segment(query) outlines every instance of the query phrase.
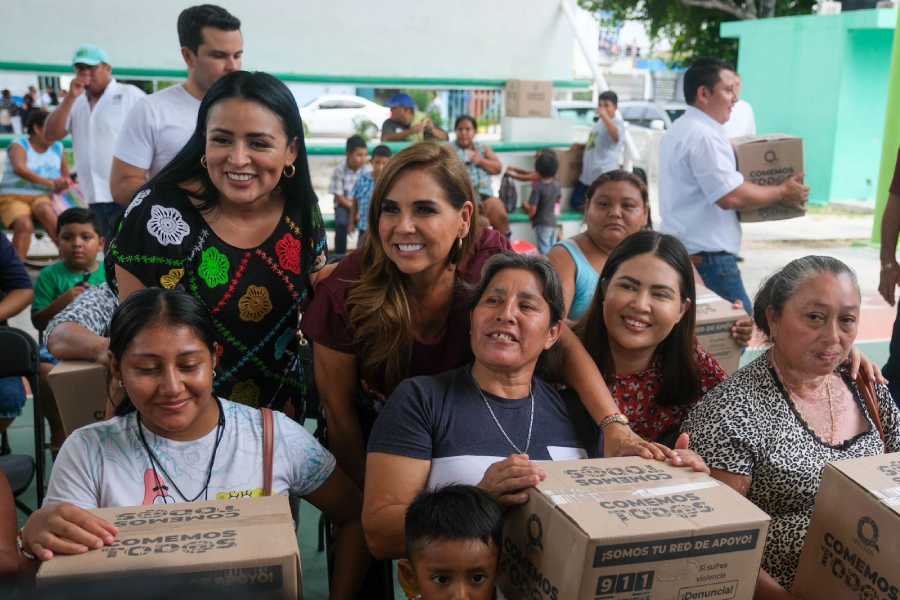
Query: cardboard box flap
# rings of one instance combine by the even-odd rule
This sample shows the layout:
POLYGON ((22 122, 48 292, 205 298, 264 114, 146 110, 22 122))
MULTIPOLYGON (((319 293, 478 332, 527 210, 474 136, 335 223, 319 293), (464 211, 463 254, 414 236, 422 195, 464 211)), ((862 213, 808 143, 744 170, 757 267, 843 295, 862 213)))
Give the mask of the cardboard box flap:
POLYGON ((744 309, 734 308, 733 304, 722 298, 706 288, 698 287, 696 296, 697 314, 697 320, 703 319, 706 322, 722 320, 732 321, 749 316, 744 309))
POLYGON ((841 460, 829 464, 825 469, 832 469, 849 479, 869 492, 885 506, 900 517, 900 452, 854 459, 841 460))
POLYGON ((546 479, 537 488, 562 513, 591 538, 628 537, 658 533, 661 529, 675 537, 691 535, 698 528, 733 527, 737 524, 756 524, 769 519, 766 514, 729 487, 704 474, 658 462, 630 458, 555 462, 546 479))
POLYGON ((249 566, 273 569, 286 575, 295 572, 299 553, 288 501, 283 495, 229 503, 215 502, 183 503, 142 507, 97 509, 92 512, 116 525, 120 531, 115 544, 79 555, 61 556, 42 564, 38 576, 39 581, 51 584, 54 580, 75 579, 88 572, 93 576, 106 574, 139 573, 164 569, 168 573, 213 571, 249 566), (292 535, 283 535, 286 528, 292 535))
POLYGON ((735 137, 730 140, 734 146, 739 146, 748 144, 763 143, 769 143, 789 139, 796 139, 796 136, 782 133, 769 133, 771 134, 741 136, 735 137))

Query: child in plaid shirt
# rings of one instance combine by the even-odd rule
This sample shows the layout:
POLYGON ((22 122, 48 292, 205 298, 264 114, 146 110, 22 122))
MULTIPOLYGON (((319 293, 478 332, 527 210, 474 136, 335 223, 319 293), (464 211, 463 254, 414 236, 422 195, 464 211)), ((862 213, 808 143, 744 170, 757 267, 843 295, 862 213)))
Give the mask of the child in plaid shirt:
POLYGON ((346 160, 336 167, 333 173, 329 190, 334 196, 334 206, 335 240, 333 250, 335 254, 342 255, 347 252, 347 234, 354 208, 352 191, 360 175, 367 171, 366 160, 368 156, 366 141, 360 135, 353 135, 346 141, 346 160))
POLYGON ((359 177, 353 189, 351 196, 354 201, 354 209, 353 222, 358 228, 357 248, 362 248, 368 228, 368 216, 369 206, 375 182, 388 162, 392 153, 390 148, 385 145, 379 145, 372 151, 371 166, 371 171, 364 172, 359 177))

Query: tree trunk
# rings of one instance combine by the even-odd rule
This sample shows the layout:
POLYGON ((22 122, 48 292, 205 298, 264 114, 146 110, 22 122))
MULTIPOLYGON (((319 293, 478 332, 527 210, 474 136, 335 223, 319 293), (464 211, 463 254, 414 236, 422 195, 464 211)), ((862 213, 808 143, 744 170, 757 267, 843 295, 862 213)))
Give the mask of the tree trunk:
POLYGON ((759 10, 759 18, 771 18, 776 16, 776 0, 761 0, 759 10))

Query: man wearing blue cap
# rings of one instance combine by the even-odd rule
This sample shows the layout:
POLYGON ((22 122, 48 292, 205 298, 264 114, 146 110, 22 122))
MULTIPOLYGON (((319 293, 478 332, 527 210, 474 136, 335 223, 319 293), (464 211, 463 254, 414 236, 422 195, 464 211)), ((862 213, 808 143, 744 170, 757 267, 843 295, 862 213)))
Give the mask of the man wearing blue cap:
POLYGON ((407 93, 397 93, 386 104, 391 110, 390 117, 384 121, 381 130, 381 141, 407 141, 415 143, 425 140, 440 140, 447 141, 449 137, 446 131, 434 125, 429 118, 421 114, 417 114, 415 102, 407 93))
POLYGON ((77 49, 72 60, 76 76, 70 84, 69 92, 59 106, 46 120, 45 135, 50 143, 62 139, 71 131, 79 183, 98 219, 102 235, 108 240, 114 235, 113 226, 124 209, 113 202, 109 181, 115 143, 125 118, 135 103, 145 95, 143 91, 132 85, 118 83, 112 75, 108 54, 93 44, 84 44, 77 49))

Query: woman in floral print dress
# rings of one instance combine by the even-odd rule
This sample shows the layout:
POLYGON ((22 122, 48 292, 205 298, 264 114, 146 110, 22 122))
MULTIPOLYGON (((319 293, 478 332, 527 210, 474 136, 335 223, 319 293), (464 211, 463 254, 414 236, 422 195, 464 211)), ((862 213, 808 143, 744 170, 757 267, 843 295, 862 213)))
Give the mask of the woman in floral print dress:
POLYGON ((694 333, 696 296, 692 266, 685 247, 674 237, 645 229, 626 238, 610 254, 602 270, 594 299, 576 330, 589 353, 598 365, 621 412, 629 419, 632 429, 644 438, 671 446, 675 443, 681 423, 692 406, 705 394, 726 378, 726 374, 716 360, 697 344, 694 333))
POLYGON ((314 274, 326 264, 324 227, 310 180, 301 122, 295 100, 287 88, 275 78, 263 73, 235 72, 220 79, 207 93, 201 105, 194 134, 172 162, 138 192, 127 209, 107 253, 120 301, 142 287, 182 288, 208 306, 217 330, 219 359, 215 380, 215 393, 231 400, 255 406, 272 406, 292 413, 302 392, 296 357, 298 311, 308 296, 314 274))

